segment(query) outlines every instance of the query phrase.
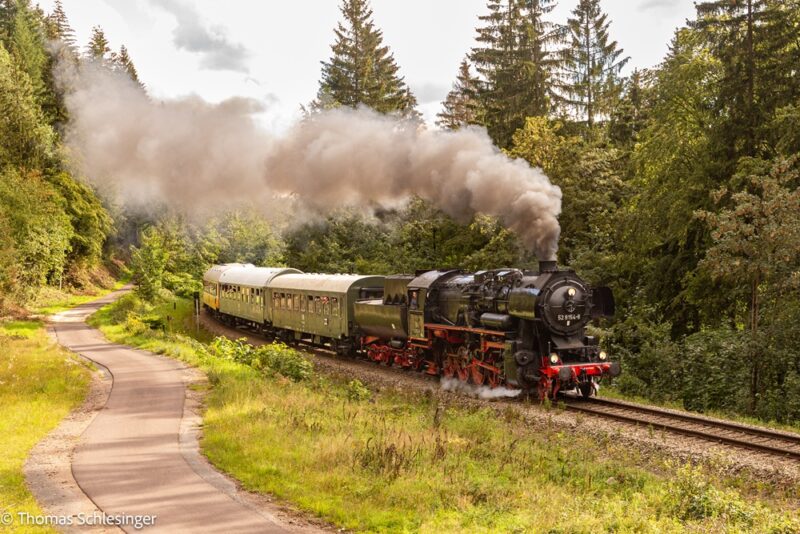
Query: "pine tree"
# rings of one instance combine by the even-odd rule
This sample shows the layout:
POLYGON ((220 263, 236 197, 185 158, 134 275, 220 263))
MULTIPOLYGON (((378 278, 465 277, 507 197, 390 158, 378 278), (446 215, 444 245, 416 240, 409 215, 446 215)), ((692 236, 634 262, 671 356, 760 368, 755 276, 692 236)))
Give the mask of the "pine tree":
POLYGON ((101 27, 95 26, 92 30, 92 35, 86 51, 88 58, 103 62, 112 59, 109 43, 101 27))
POLYGON ((797 24, 800 19, 800 7, 797 3, 774 0, 717 0, 697 3, 698 19, 691 25, 701 32, 712 52, 724 65, 724 73, 718 85, 719 97, 715 102, 717 109, 725 124, 720 129, 723 155, 732 163, 742 156, 757 156, 764 148, 764 125, 771 120, 776 109, 797 102, 798 94, 796 72, 800 65, 797 42, 797 24))
POLYGON ((5 45, 17 64, 28 76, 38 103, 41 105, 46 97, 45 93, 46 89, 45 76, 49 67, 43 32, 43 26, 36 10, 30 6, 29 0, 20 0, 11 4, 10 11, 11 16, 5 45))
POLYGON ((580 0, 567 24, 569 45, 562 51, 562 56, 565 79, 563 90, 565 103, 575 111, 580 120, 585 120, 590 129, 594 125, 596 118, 606 116, 612 109, 614 100, 620 89, 618 74, 630 58, 621 58, 623 52, 616 41, 610 40, 609 31, 610 22, 606 14, 601 12, 599 0, 580 0))
POLYGON ((0 166, 8 164, 32 170, 40 168, 51 155, 54 139, 52 130, 46 123, 36 99, 29 76, 23 71, 0 43, 0 166))
POLYGON ((337 39, 331 47, 333 54, 329 62, 322 62, 322 77, 316 101, 312 105, 315 109, 343 106, 354 108, 363 104, 381 113, 399 112, 414 116, 416 100, 402 77, 398 75, 399 69, 388 47, 384 45, 382 33, 374 24, 368 0, 343 0, 340 10, 344 19, 334 31, 337 39))
POLYGON ((136 69, 125 45, 121 45, 119 54, 116 57, 116 63, 119 69, 124 72, 136 83, 143 88, 144 87, 138 76, 137 70, 136 69))
POLYGON ((48 38, 52 40, 60 40, 70 51, 75 51, 77 47, 76 42, 75 33, 70 25, 66 14, 63 7, 62 0, 55 0, 54 9, 47 18, 47 22, 48 38))
POLYGON ((457 80, 443 102, 443 110, 437 114, 437 125, 443 128, 454 130, 466 125, 478 123, 480 113, 477 95, 479 81, 470 73, 470 63, 468 59, 464 59, 460 65, 457 80))
POLYGON ((554 95, 552 90, 557 59, 549 48, 560 39, 559 29, 543 18, 555 7, 552 0, 489 0, 487 7, 490 13, 479 17, 485 26, 478 28, 477 40, 481 46, 474 48, 470 57, 483 79, 479 93, 481 103, 485 111, 484 121, 495 143, 502 147, 509 147, 514 132, 523 126, 527 116, 545 116, 551 109, 554 95))

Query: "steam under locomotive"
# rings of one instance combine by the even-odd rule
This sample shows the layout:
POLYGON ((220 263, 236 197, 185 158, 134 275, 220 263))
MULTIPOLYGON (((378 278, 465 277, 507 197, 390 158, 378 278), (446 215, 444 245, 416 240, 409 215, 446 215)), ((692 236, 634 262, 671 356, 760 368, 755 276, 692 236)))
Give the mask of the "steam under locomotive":
POLYGON ((601 377, 619 375, 619 363, 611 362, 594 337, 586 335, 586 327, 592 319, 614 315, 614 301, 610 289, 603 287, 590 288, 573 270, 558 269, 555 262, 540 262, 538 272, 507 268, 468 273, 456 269, 421 271, 413 275, 376 276, 305 274, 295 269, 257 267, 250 265, 230 264, 214 266, 204 274, 203 307, 228 324, 248 326, 285 341, 300 340, 329 347, 341 354, 359 354, 378 362, 492 387, 503 385, 536 392, 542 399, 554 396, 560 391, 577 389, 584 396, 592 395, 601 377))

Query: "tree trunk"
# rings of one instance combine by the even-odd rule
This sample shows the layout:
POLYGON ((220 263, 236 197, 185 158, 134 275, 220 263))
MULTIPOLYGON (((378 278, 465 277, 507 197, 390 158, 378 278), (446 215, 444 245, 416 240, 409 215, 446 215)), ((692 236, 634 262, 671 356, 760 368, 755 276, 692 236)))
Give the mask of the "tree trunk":
POLYGON ((755 340, 758 332, 759 298, 760 273, 757 272, 752 282, 751 288, 750 311, 750 336, 752 344, 750 348, 751 368, 750 410, 754 415, 757 407, 757 396, 759 387, 760 373, 760 354, 755 344, 755 340))

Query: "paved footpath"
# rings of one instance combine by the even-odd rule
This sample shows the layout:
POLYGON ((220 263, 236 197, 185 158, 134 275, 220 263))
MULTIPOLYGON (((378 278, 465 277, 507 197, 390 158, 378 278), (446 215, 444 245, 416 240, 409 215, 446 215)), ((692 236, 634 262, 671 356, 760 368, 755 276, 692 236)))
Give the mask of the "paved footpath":
MULTIPOLYGON (((106 514, 156 515, 155 526, 145 528, 143 532, 286 532, 283 528, 255 510, 239 502, 209 483, 194 470, 180 452, 179 435, 185 396, 184 376, 186 368, 182 363, 143 351, 109 343, 100 332, 86 325, 85 319, 99 308, 119 297, 122 292, 115 292, 103 298, 63 313, 54 325, 60 344, 107 368, 113 376, 113 386, 106 405, 87 429, 74 453, 72 469, 75 480, 91 500, 106 514)), ((127 532, 138 532, 132 527, 123 527, 127 532)))

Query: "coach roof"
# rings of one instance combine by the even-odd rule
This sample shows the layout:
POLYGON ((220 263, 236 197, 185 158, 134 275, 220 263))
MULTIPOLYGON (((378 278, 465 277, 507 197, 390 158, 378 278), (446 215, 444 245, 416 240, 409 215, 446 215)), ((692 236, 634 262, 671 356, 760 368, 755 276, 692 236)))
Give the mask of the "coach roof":
POLYGON ((240 267, 243 268, 252 268, 255 266, 251 264, 229 263, 228 264, 214 265, 205 272, 203 276, 203 280, 209 282, 219 282, 221 274, 232 268, 240 267))
POLYGON ((329 292, 346 293, 352 286, 363 287, 369 287, 373 285, 382 287, 384 277, 380 276, 341 274, 287 274, 271 281, 268 285, 272 290, 298 290, 322 292, 329 292))
POLYGON ((243 265, 230 268, 223 271, 219 278, 219 283, 224 284, 237 285, 251 287, 265 287, 273 278, 290 273, 301 273, 301 271, 291 268, 276 268, 256 267, 252 265, 243 265))

